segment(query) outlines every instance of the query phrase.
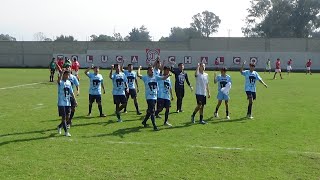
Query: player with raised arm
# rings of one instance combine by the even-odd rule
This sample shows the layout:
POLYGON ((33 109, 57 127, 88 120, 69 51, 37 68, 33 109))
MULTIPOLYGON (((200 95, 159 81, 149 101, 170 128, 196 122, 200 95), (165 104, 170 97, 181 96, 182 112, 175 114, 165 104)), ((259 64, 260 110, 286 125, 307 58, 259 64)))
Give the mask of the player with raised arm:
POLYGON ((126 107, 127 106, 127 102, 126 93, 130 92, 129 91, 127 82, 127 78, 124 73, 120 71, 120 66, 119 64, 115 64, 114 66, 113 64, 109 74, 109 78, 112 80, 113 84, 113 91, 112 91, 114 103, 116 106, 116 115, 118 120, 116 121, 121 122, 122 122, 122 120, 120 116, 120 111, 126 107), (114 68, 116 72, 114 73, 113 74, 113 70, 114 68))
POLYGON ((50 82, 54 82, 54 75, 56 70, 57 64, 56 66, 55 58, 52 58, 52 60, 49 65, 50 75, 50 82))
POLYGON ((72 74, 76 76, 78 80, 80 80, 79 73, 78 75, 80 67, 80 63, 78 62, 77 58, 74 57, 73 60, 71 68, 72 70, 72 74))
MULTIPOLYGON (((136 109, 137 115, 141 115, 142 114, 139 109, 137 98, 137 93, 139 93, 139 88, 137 80, 137 75, 135 71, 133 71, 133 64, 128 64, 127 70, 125 70, 123 71, 127 78, 128 82, 129 91, 126 95, 127 101, 128 101, 130 96, 134 101, 134 105, 136 109)), ((127 112, 127 105, 124 109, 124 112, 127 112)))
POLYGON ((58 133, 61 134, 61 128, 63 128, 65 132, 65 136, 69 137, 72 135, 68 132, 70 131, 67 129, 67 121, 69 121, 71 106, 71 102, 70 97, 74 98, 75 107, 76 105, 77 107, 77 102, 73 92, 72 86, 70 81, 68 80, 70 73, 69 71, 61 71, 57 81, 58 87, 58 104, 59 116, 63 117, 62 118, 61 123, 58 125, 57 130, 58 128, 58 133))
POLYGON ((190 88, 192 92, 193 91, 193 87, 191 85, 189 81, 187 72, 184 71, 184 65, 183 63, 179 63, 178 66, 178 68, 171 68, 171 72, 175 75, 175 91, 177 99, 177 113, 182 112, 183 112, 182 108, 182 104, 185 92, 184 85, 185 80, 187 84, 190 88))
POLYGON ((255 67, 255 64, 251 63, 249 64, 250 70, 244 70, 244 66, 246 62, 247 61, 244 61, 240 69, 240 73, 245 77, 245 90, 247 97, 248 101, 249 101, 247 113, 247 118, 252 119, 253 119, 252 113, 252 109, 253 101, 256 100, 256 82, 257 80, 261 83, 267 88, 268 87, 256 71, 254 71, 255 67))
POLYGON ((306 64, 305 66, 306 68, 306 76, 309 72, 310 75, 312 75, 311 68, 312 63, 311 59, 309 59, 306 64))
POLYGON ((293 63, 292 59, 289 59, 287 63, 287 74, 289 75, 292 70, 292 63, 293 63))
POLYGON ((226 119, 230 120, 229 111, 229 107, 228 103, 230 98, 229 95, 229 89, 230 91, 232 81, 230 76, 226 74, 227 70, 225 67, 220 70, 221 74, 217 76, 215 72, 214 75, 214 82, 215 84, 218 83, 218 93, 217 95, 218 103, 215 110, 214 115, 214 117, 219 117, 218 112, 220 106, 223 100, 224 102, 225 100, 226 112, 226 119), (226 91, 223 91, 224 90, 226 91))
POLYGON ((283 78, 282 79, 281 68, 281 62, 279 58, 277 58, 275 72, 273 79, 276 79, 276 75, 278 72, 282 80, 283 78))
POLYGON ((191 122, 194 123, 195 123, 195 116, 198 111, 199 111, 200 116, 200 120, 199 123, 202 124, 208 124, 203 119, 204 106, 206 105, 206 97, 210 98, 211 95, 210 94, 209 86, 208 75, 209 74, 205 73, 205 64, 203 63, 199 63, 195 72, 196 84, 196 95, 197 105, 192 115, 191 116, 191 122))
POLYGON ((155 107, 157 99, 158 85, 157 81, 162 80, 168 79, 169 75, 165 76, 158 76, 154 75, 154 71, 152 66, 149 66, 147 71, 147 75, 146 76, 142 76, 140 71, 142 67, 140 66, 138 70, 138 72, 137 76, 144 81, 145 89, 145 95, 148 106, 147 113, 142 123, 143 127, 147 127, 146 121, 147 122, 150 117, 153 125, 153 129, 156 131, 158 131, 159 130, 156 125, 155 120, 155 107))
POLYGON ((103 76, 100 74, 99 73, 100 68, 97 66, 92 66, 85 70, 85 75, 89 78, 90 82, 89 93, 89 111, 88 116, 91 116, 92 108, 92 104, 95 102, 97 102, 99 111, 100 113, 100 117, 106 117, 106 115, 104 115, 102 109, 101 94, 101 86, 103 90, 103 94, 105 94, 105 89, 103 81, 103 76), (90 69, 93 69, 94 73, 89 73, 90 69))
MULTIPOLYGON (((173 100, 172 91, 172 86, 170 78, 166 78, 168 79, 162 80, 164 79, 158 80, 158 87, 159 87, 157 103, 157 109, 155 113, 156 118, 163 109, 164 108, 166 109, 165 114, 165 118, 164 125, 167 126, 171 127, 172 126, 168 121, 169 112, 171 105, 171 100, 173 100)), ((163 75, 166 76, 170 75, 170 68, 166 66, 165 66, 163 70, 163 75)))

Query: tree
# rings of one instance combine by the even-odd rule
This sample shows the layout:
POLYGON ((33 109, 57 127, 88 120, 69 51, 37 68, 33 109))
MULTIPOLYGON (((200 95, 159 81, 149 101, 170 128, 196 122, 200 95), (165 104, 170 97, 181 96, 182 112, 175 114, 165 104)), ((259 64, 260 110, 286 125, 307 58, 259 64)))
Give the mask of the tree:
POLYGON ((212 34, 218 31, 219 25, 221 22, 220 18, 212 12, 207 11, 203 11, 201 14, 199 13, 193 16, 192 19, 191 28, 192 28, 201 33, 203 37, 207 37, 207 38, 212 34))
POLYGON ((91 39, 89 40, 92 41, 100 42, 107 41, 114 41, 114 38, 111 36, 100 34, 99 36, 93 35, 90 36, 91 39))
POLYGON ((133 28, 129 34, 125 39, 129 40, 130 41, 151 41, 151 36, 149 35, 149 31, 147 29, 143 24, 139 29, 137 28, 133 28))
POLYGON ((290 37, 301 38, 305 38, 310 36, 313 31, 317 30, 320 26, 320 0, 287 0, 283 1, 277 0, 251 0, 251 6, 248 10, 248 15, 245 21, 246 25, 242 29, 242 31, 246 37, 256 37, 279 38, 290 37))
POLYGON ((191 38, 197 38, 202 37, 202 34, 194 29, 192 28, 186 28, 176 27, 172 27, 170 33, 168 37, 160 37, 162 38, 158 41, 186 41, 190 39, 191 38))
POLYGON ((16 41, 16 38, 11 36, 8 34, 0 34, 0 41, 16 41))
POLYGON ((113 36, 114 41, 124 41, 124 40, 120 33, 114 33, 113 36))
POLYGON ((63 41, 69 42, 72 41, 77 41, 73 36, 69 35, 70 36, 61 35, 59 37, 58 35, 54 41, 62 42, 63 41))

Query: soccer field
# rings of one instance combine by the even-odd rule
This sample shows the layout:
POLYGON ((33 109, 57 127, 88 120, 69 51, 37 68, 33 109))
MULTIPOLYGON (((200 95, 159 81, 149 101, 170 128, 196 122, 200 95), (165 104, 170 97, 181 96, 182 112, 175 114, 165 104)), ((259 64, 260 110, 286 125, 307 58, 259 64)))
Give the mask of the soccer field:
MULTIPOLYGON (((207 100, 207 105, 204 111, 204 119, 209 123, 205 125, 191 123, 190 117, 196 104, 195 95, 187 87, 183 105, 184 113, 175 113, 177 101, 173 100, 169 122, 174 126, 170 128, 162 126, 164 119, 157 119, 160 131, 154 132, 152 128, 143 128, 141 122, 144 117, 146 108, 143 83, 139 79, 140 91, 138 99, 143 116, 136 115, 132 99, 128 103, 128 114, 122 114, 123 123, 118 123, 115 114, 111 91, 112 86, 111 81, 108 77, 109 70, 100 70, 104 77, 107 93, 102 96, 103 108, 106 118, 99 118, 98 108, 94 104, 92 117, 86 117, 88 110, 88 79, 81 70, 81 79, 80 83, 81 93, 77 100, 79 104, 70 131, 72 138, 57 134, 56 126, 61 122, 57 112, 57 84, 49 82, 49 71, 45 69, 0 69, 0 92, 1 96, 0 107, 0 179, 320 179, 320 135, 319 74, 307 75, 302 73, 284 74, 284 79, 271 80, 274 74, 259 73, 270 88, 266 88, 258 82, 257 99, 253 106, 253 120, 246 119, 247 103, 244 87, 244 79, 239 72, 229 72, 233 81, 230 104, 230 114, 231 120, 225 120, 225 107, 223 103, 219 111, 220 118, 212 118, 216 103, 217 86, 213 84, 213 72, 209 72, 211 98, 207 100)), ((194 71, 188 71, 191 83, 195 86, 194 71)), ((170 77, 173 82, 175 77, 170 77)), ((198 113, 195 120, 199 119, 198 113)))

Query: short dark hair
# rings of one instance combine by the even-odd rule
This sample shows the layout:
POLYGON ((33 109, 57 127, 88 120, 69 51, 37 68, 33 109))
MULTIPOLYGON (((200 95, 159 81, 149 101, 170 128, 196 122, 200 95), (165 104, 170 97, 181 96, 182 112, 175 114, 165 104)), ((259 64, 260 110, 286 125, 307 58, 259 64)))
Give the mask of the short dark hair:
POLYGON ((255 64, 254 63, 250 63, 249 66, 255 67, 255 64))
POLYGON ((120 64, 114 64, 114 66, 116 69, 119 65, 120 64))
POLYGON ((65 70, 63 74, 70 74, 70 71, 66 70, 66 72, 65 70))
POLYGON ((152 66, 148 66, 147 70, 148 68, 148 70, 154 67, 152 66))
POLYGON ((163 69, 166 70, 170 70, 170 67, 166 66, 165 65, 163 69))
POLYGON ((133 66, 133 64, 131 63, 129 63, 128 66, 133 66))
POLYGON ((179 63, 178 66, 183 65, 183 63, 179 63))
POLYGON ((222 66, 221 71, 225 71, 226 72, 228 70, 227 67, 223 67, 222 66))

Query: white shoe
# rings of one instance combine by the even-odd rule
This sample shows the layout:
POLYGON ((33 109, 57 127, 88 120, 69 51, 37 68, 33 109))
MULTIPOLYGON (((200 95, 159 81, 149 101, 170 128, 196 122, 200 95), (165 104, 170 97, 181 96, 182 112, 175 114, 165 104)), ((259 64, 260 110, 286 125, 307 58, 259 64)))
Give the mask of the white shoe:
POLYGON ((164 126, 172 127, 173 126, 169 123, 168 122, 164 123, 164 126))
POLYGON ((247 117, 249 119, 253 119, 253 116, 248 114, 247 117))
POLYGON ((59 134, 61 134, 61 128, 57 127, 58 133, 59 134))
POLYGON ((230 116, 226 116, 226 119, 229 120, 230 120, 230 116))
POLYGON ((214 117, 219 118, 219 117, 218 113, 214 113, 214 117))
POLYGON ((120 122, 124 122, 120 119, 118 119, 117 122, 122 123, 120 122))
POLYGON ((67 137, 71 137, 71 134, 68 132, 66 132, 65 135, 67 137))

